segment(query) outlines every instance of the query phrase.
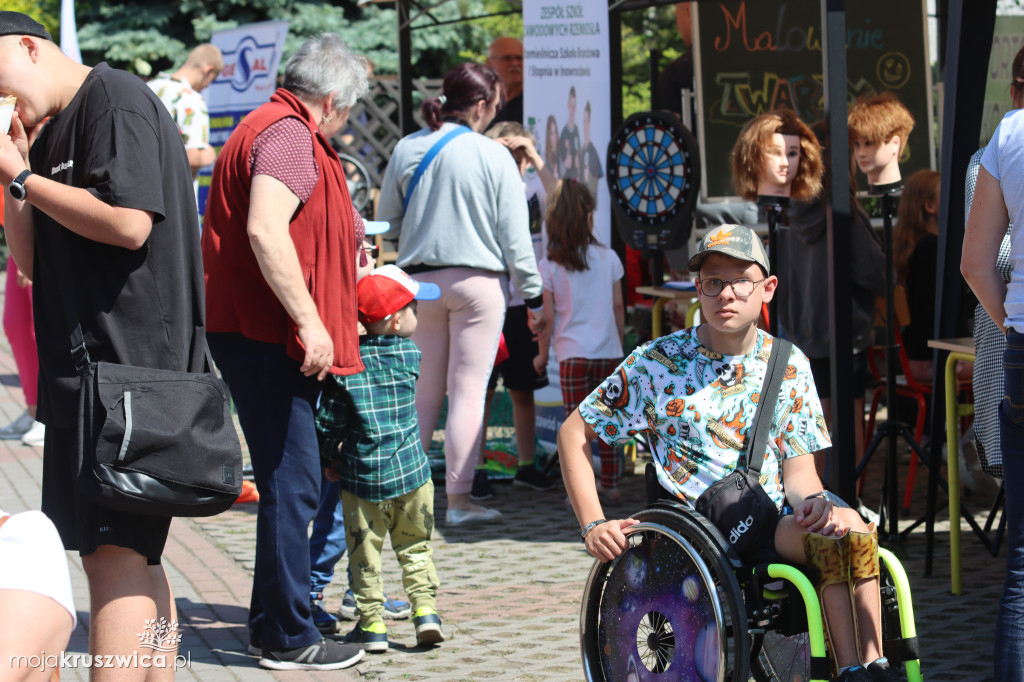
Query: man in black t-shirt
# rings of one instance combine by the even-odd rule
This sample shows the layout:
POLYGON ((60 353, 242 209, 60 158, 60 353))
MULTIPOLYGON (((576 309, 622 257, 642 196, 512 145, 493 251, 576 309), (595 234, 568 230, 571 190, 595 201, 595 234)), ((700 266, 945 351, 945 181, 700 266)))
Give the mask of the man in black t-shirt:
POLYGON ((160 560, 171 519, 124 514, 97 505, 78 492, 76 442, 78 380, 71 357, 66 305, 80 324, 91 360, 186 371, 192 355, 205 352, 203 278, 191 173, 183 143, 167 110, 139 78, 101 64, 92 69, 66 58, 42 26, 21 13, 2 11, 0 15, 0 94, 17 96, 17 107, 9 135, 0 133, 0 181, 8 192, 4 221, 10 251, 20 270, 33 280, 35 323, 40 365, 39 420, 45 423, 42 509, 54 522, 67 549, 78 549, 89 581, 92 615, 91 654, 130 654, 139 647, 138 632, 153 618, 176 621, 174 604, 160 560))

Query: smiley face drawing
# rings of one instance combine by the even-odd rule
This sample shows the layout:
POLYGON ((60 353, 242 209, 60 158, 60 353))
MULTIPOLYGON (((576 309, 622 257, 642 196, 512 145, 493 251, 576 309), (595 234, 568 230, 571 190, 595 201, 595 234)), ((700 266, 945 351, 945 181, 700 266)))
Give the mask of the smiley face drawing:
POLYGON ((876 69, 876 73, 879 80, 884 87, 890 89, 898 89, 904 86, 909 80, 911 68, 908 58, 900 52, 890 52, 883 55, 879 60, 876 69))

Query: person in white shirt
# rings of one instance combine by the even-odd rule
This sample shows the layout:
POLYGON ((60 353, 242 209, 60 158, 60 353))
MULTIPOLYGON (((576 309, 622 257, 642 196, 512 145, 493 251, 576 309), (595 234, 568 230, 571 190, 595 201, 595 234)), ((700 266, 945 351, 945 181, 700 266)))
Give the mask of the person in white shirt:
POLYGON ((206 103, 201 92, 214 81, 223 69, 223 57, 220 49, 208 43, 197 46, 191 51, 184 64, 173 73, 163 72, 147 83, 169 110, 177 126, 186 149, 193 178, 197 176, 200 169, 215 162, 216 153, 210 142, 210 120, 206 103))

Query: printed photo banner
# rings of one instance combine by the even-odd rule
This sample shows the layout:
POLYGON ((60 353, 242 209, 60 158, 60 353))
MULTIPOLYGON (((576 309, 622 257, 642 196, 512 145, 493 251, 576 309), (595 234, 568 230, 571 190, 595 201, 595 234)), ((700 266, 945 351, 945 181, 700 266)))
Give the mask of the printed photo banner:
POLYGON ((611 229, 610 199, 605 179, 605 159, 610 138, 610 96, 608 45, 608 12, 606 3, 586 1, 562 2, 555 0, 524 0, 522 7, 524 30, 524 123, 537 139, 537 147, 548 168, 559 178, 573 178, 588 185, 597 202, 593 231, 601 244, 610 245, 611 229))

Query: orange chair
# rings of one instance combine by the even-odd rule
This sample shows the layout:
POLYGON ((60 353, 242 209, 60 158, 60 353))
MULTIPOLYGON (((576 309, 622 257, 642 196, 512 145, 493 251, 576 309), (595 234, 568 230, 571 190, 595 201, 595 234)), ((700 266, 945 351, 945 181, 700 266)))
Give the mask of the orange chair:
MULTIPOLYGON (((899 366, 897 373, 896 395, 913 399, 916 403, 916 416, 913 428, 914 439, 919 445, 922 441, 928 400, 932 393, 931 381, 921 381, 913 377, 900 330, 910 322, 909 308, 905 289, 898 284, 894 291, 894 304, 896 316, 895 342, 898 347, 899 366)), ((869 446, 874 435, 877 410, 882 397, 887 395, 887 377, 878 365, 886 360, 886 347, 882 345, 872 347, 868 354, 868 362, 871 373, 878 384, 873 393, 864 438, 865 446, 869 446)), ((911 503, 918 462, 918 458, 915 454, 910 461, 902 508, 908 511, 911 503)), ((876 301, 876 325, 884 329, 886 300, 879 297, 876 301)), ((858 485, 858 495, 862 494, 866 479, 866 470, 861 473, 858 485)), ((961 391, 971 391, 971 383, 968 379, 960 384, 961 391)), ((888 409, 890 418, 895 407, 890 405, 888 409)))

